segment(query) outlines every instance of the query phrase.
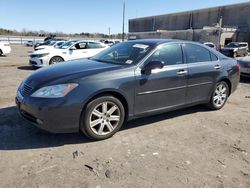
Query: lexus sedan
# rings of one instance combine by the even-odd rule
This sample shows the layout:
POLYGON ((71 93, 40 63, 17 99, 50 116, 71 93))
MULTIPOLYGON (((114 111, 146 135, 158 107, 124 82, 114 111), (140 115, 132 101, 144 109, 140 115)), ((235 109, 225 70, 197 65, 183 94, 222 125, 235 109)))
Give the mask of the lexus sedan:
POLYGON ((108 138, 112 136, 124 125, 126 121, 136 118, 165 112, 199 104, 206 104, 210 109, 217 110, 221 109, 225 104, 229 96, 235 91, 239 81, 240 76, 239 67, 236 60, 227 57, 205 45, 187 41, 146 39, 148 40, 135 40, 118 44, 105 50, 91 58, 66 62, 41 69, 36 71, 21 83, 17 91, 16 103, 20 113, 25 119, 42 129, 55 133, 75 132, 80 131, 92 139, 96 140, 100 140, 108 138))

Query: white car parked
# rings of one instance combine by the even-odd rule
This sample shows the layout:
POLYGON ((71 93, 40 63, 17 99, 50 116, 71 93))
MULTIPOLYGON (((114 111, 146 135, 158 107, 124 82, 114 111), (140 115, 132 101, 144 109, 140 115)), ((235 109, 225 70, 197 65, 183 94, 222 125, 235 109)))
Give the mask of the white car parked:
POLYGON ((9 43, 7 42, 0 41, 0 56, 3 55, 9 54, 11 52, 11 48, 9 43))
POLYGON ((210 42, 205 42, 204 45, 205 45, 216 50, 216 45, 214 43, 210 42))
POLYGON ((38 67, 42 67, 46 66, 60 62, 65 61, 91 57, 95 55, 108 47, 99 42, 89 41, 68 41, 58 48, 54 48, 46 49, 35 51, 30 55, 30 62, 29 60, 30 65, 38 67))
POLYGON ((63 45, 66 41, 52 41, 47 45, 42 45, 35 48, 35 51, 40 50, 48 49, 53 48, 51 49, 56 48, 57 48, 63 45))

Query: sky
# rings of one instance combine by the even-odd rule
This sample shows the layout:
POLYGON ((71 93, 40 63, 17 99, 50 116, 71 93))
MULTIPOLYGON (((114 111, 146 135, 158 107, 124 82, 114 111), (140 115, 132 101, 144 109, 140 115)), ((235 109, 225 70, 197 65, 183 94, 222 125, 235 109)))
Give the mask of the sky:
POLYGON ((125 23, 125 32, 128 32, 128 20, 134 18, 150 16, 170 13, 184 11, 217 6, 245 2, 249 2, 244 0, 166 0, 42 0, 38 1, 34 0, 1 0, 0 7, 0 28, 13 29, 20 31, 23 29, 39 31, 42 30, 52 32, 77 33, 81 32, 102 33, 108 34, 110 29, 111 34, 122 33, 122 12, 123 2, 125 1, 126 6, 125 23))

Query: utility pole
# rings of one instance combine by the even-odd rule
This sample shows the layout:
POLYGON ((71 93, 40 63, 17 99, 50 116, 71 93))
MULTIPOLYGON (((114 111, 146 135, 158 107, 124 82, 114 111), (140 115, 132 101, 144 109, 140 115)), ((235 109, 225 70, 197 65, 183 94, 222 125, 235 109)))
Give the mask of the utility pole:
POLYGON ((122 41, 124 41, 125 35, 125 30, 124 32, 125 26, 125 0, 123 3, 123 20, 122 33, 122 41))
POLYGON ((108 29, 109 34, 109 38, 110 38, 111 30, 110 26, 108 29))
POLYGON ((220 41, 221 43, 221 40, 222 28, 223 18, 221 15, 219 22, 219 28, 218 37, 218 41, 217 46, 219 51, 221 47, 220 43, 221 45, 220 41))

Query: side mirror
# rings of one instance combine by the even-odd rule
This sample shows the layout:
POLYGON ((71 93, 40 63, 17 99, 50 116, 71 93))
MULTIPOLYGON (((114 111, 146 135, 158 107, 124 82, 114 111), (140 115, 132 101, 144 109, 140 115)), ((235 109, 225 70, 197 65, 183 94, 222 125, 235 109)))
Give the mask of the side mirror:
POLYGON ((164 62, 162 61, 157 60, 153 60, 151 61, 145 65, 143 69, 141 71, 142 74, 151 74, 151 71, 155 69, 162 69, 164 66, 164 62))

